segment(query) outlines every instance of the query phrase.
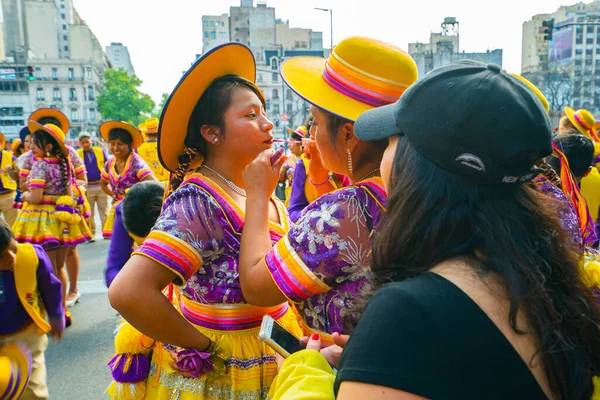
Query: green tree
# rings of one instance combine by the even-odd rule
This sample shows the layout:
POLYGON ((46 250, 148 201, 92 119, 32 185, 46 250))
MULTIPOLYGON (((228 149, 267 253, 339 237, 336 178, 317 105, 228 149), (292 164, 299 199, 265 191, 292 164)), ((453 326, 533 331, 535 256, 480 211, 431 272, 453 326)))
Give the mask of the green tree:
POLYGON ((153 113, 153 116, 157 118, 160 118, 162 111, 168 99, 169 95, 168 93, 163 93, 161 97, 161 100, 159 104, 155 109, 153 113))
POLYGON ((149 95, 141 92, 139 88, 142 82, 137 76, 128 74, 124 69, 110 69, 105 72, 104 89, 102 93, 98 96, 98 108, 104 119, 109 120, 125 121, 135 126, 145 121, 151 114, 155 107, 155 103, 149 95))

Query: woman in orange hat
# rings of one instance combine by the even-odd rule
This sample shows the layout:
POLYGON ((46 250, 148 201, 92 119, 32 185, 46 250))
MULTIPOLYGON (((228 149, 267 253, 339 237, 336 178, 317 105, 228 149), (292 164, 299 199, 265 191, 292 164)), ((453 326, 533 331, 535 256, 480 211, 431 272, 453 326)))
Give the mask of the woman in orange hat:
MULTIPOLYGON (((83 193, 77 185, 74 171, 65 142, 65 134, 58 126, 51 124, 42 125, 34 121, 29 121, 29 129, 32 133, 32 151, 37 160, 33 164, 27 180, 28 190, 22 196, 23 206, 13 227, 16 240, 22 243, 40 244, 46 251, 54 268, 55 275, 60 279, 63 286, 63 303, 66 310, 67 275, 64 266, 67 255, 71 248, 90 239, 90 233, 85 220, 87 216, 83 193)), ((67 325, 71 323, 71 314, 67 312, 67 325)))
MULTIPOLYGON (((146 382, 146 399, 241 399, 264 398, 277 371, 274 351, 258 339, 262 317, 268 313, 293 334, 302 335, 297 320, 288 302, 284 300, 270 307, 249 306, 242 293, 238 276, 239 242, 245 218, 246 198, 241 177, 242 169, 263 151, 272 147, 272 122, 265 117, 265 98, 255 83, 256 67, 251 50, 239 43, 228 43, 213 49, 197 61, 185 75, 171 94, 162 113, 158 136, 159 157, 163 165, 174 174, 171 185, 173 191, 165 201, 162 212, 152 231, 112 282, 108 292, 111 304, 139 331, 160 341, 154 346, 149 376, 146 382), (179 302, 175 308, 160 291, 170 283, 178 286, 179 302)), ((280 239, 290 227, 284 205, 273 195, 267 205, 271 243, 280 239)), ((122 378, 115 367, 112 374, 115 379, 122 378)))
POLYGON ((101 186, 103 190, 113 201, 102 232, 104 238, 111 238, 115 217, 115 207, 123 198, 127 190, 136 183, 156 179, 148 165, 139 155, 134 152, 143 142, 142 134, 138 129, 128 123, 116 121, 107 121, 101 125, 99 129, 102 137, 109 145, 110 150, 114 157, 107 162, 102 173, 101 186))
POLYGON ((362 112, 395 102, 417 78, 417 67, 410 55, 396 46, 370 38, 353 37, 344 40, 335 47, 327 60, 314 57, 296 57, 283 62, 281 74, 288 86, 311 104, 311 135, 315 140, 311 145, 320 161, 318 170, 310 165, 307 172, 314 187, 331 185, 331 172, 348 176, 353 184, 322 196, 308 206, 294 227, 273 248, 270 244, 265 219, 265 200, 274 187, 276 172, 270 165, 266 152, 244 170, 244 182, 248 191, 247 214, 241 243, 240 266, 240 280, 245 298, 252 305, 271 306, 280 301, 290 300, 296 303, 303 322, 304 334, 320 334, 326 344, 331 344, 333 332, 347 333, 356 316, 347 311, 352 301, 371 285, 367 275, 372 234, 385 210, 386 194, 378 167, 388 141, 368 142, 359 140, 354 132, 354 122, 362 112))

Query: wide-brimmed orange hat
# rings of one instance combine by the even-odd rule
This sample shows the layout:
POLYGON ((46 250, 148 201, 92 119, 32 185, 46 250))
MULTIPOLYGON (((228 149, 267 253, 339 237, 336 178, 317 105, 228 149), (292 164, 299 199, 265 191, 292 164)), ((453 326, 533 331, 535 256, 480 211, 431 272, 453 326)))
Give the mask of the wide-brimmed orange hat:
POLYGON ((29 117, 29 121, 34 121, 39 122, 41 118, 48 117, 53 117, 59 122, 60 126, 59 126, 63 132, 68 132, 70 125, 69 121, 65 114, 59 110, 54 108, 40 108, 32 113, 29 117))
POLYGON ((328 59, 317 57, 296 57, 286 60, 282 65, 281 74, 286 84, 301 97, 310 103, 329 112, 352 121, 356 120, 361 113, 373 108, 394 103, 410 85, 417 80, 418 70, 413 58, 405 51, 393 45, 374 39, 363 37, 351 37, 342 41, 331 51, 328 59))
POLYGON ((159 121, 158 118, 151 118, 146 120, 144 124, 145 128, 145 132, 148 134, 157 134, 158 132, 159 121))
POLYGON ((107 121, 100 125, 99 130, 102 138, 107 142, 109 142, 109 134, 111 130, 118 129, 122 129, 126 131, 131 135, 132 139, 132 149, 138 148, 144 141, 141 131, 137 128, 133 126, 126 122, 114 121, 107 121))
POLYGON ((169 97, 162 111, 158 129, 158 140, 159 158, 163 166, 173 172, 179 167, 178 157, 184 153, 185 147, 184 141, 187 134, 189 122, 193 111, 200 98, 214 80, 227 75, 237 75, 255 83, 256 70, 255 61, 251 50, 240 43, 235 42, 224 44, 213 48, 196 61, 182 78, 169 97))
POLYGON ((565 107, 565 113, 568 119, 578 131, 597 142, 599 141, 595 128, 596 121, 592 114, 588 110, 584 109, 580 109, 576 111, 570 107, 565 107))
POLYGON ((32 359, 30 351, 23 343, 12 341, 3 344, 0 348, 0 399, 5 400, 15 400, 19 399, 25 390, 29 381, 32 369, 32 359))
POLYGON ((39 122, 31 120, 28 124, 29 131, 33 133, 37 131, 41 130, 47 133, 55 139, 61 151, 66 158, 69 154, 65 144, 65 134, 59 126, 52 124, 41 125, 39 122))
POLYGON ((11 147, 13 154, 15 154, 17 150, 22 144, 22 143, 21 139, 16 139, 14 140, 13 141, 11 147))
POLYGON ((299 135, 303 138, 305 138, 307 136, 308 132, 308 130, 306 126, 300 126, 293 130, 290 128, 286 128, 288 133, 290 134, 290 135, 294 133, 299 135))

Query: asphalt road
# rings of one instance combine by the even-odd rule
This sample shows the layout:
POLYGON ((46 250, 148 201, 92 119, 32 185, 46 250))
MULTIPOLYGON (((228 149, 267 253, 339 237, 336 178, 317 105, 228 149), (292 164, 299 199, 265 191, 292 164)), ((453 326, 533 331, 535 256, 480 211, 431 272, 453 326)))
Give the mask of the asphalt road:
POLYGON ((113 334, 118 320, 116 312, 110 306, 104 281, 104 271, 109 242, 98 238, 95 243, 86 243, 78 247, 81 261, 79 288, 82 295, 80 302, 70 309, 73 317, 73 325, 66 329, 62 342, 50 344, 46 353, 46 361, 50 399, 55 400, 81 400, 106 399, 104 392, 111 380, 109 370, 106 365, 113 353, 113 334))

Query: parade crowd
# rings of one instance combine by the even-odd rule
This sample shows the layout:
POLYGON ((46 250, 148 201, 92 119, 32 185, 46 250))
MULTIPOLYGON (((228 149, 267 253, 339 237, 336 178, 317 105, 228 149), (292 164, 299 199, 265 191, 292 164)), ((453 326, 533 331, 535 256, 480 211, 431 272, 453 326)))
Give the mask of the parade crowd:
POLYGON ((589 111, 566 108, 557 128, 550 125, 548 100, 532 83, 495 65, 463 60, 437 69, 418 80, 416 63, 405 50, 373 38, 351 37, 340 42, 327 57, 293 57, 282 63, 280 73, 286 85, 310 104, 310 117, 281 138, 275 138, 262 92, 255 83, 256 67, 251 50, 238 42, 220 45, 202 56, 173 89, 159 119, 152 118, 137 127, 123 121, 106 121, 99 127, 102 143, 86 132, 79 133, 77 150, 65 144, 70 122, 61 111, 49 107, 34 111, 12 145, 0 134, 0 213, 0 399, 49 399, 44 355, 49 339, 63 340, 63 331, 76 322, 68 310, 81 300, 77 284, 81 260, 77 248, 100 234, 110 242, 105 271, 109 302, 119 315, 112 358, 105 361, 113 377, 104 393, 82 393, 80 398, 121 400, 264 399, 600 399, 600 126, 589 111), (305 348, 284 358, 258 337, 265 314, 298 339, 305 348))

